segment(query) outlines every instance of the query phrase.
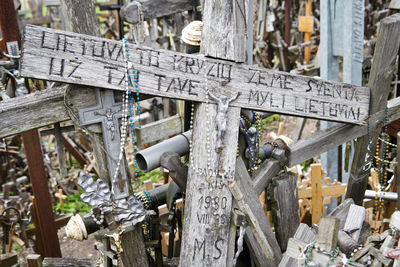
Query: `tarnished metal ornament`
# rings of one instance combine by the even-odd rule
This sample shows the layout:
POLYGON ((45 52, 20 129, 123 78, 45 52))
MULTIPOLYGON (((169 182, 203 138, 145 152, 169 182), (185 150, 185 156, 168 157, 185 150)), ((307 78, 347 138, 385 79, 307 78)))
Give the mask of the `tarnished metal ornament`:
POLYGON ((83 172, 81 172, 79 176, 78 185, 86 192, 81 195, 81 200, 93 208, 99 208, 103 213, 112 212, 112 207, 111 200, 113 200, 115 204, 114 208, 115 218, 116 221, 123 224, 132 224, 134 225, 144 220, 147 215, 153 215, 156 213, 152 210, 145 210, 142 202, 134 196, 129 196, 123 199, 113 199, 108 185, 103 180, 99 179, 95 182, 91 176, 83 172))

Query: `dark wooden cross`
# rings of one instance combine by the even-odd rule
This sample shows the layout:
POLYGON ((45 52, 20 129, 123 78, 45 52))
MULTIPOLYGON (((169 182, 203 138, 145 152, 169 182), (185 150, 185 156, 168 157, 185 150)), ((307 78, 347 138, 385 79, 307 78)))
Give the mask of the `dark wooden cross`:
MULTIPOLYGON (((135 69, 140 73, 139 80, 140 91, 144 94, 193 101, 199 103, 194 121, 193 142, 194 166, 190 167, 187 189, 184 228, 180 266, 232 266, 235 232, 235 227, 231 227, 232 195, 225 181, 235 177, 236 151, 240 110, 242 108, 357 124, 361 124, 369 113, 369 89, 315 78, 296 75, 243 65, 235 62, 243 62, 245 57, 240 47, 245 39, 244 21, 240 16, 240 4, 221 0, 224 4, 214 5, 213 1, 206 1, 203 34, 202 48, 207 56, 225 59, 214 59, 200 55, 191 55, 130 45, 131 59, 135 69), (217 114, 217 106, 210 100, 211 105, 206 104, 206 84, 213 94, 230 98, 241 91, 241 95, 230 105, 226 120, 227 124, 222 150, 219 154, 214 149, 208 150, 205 144, 207 136, 204 129, 209 129, 210 148, 216 147, 217 131, 215 118, 217 114), (223 14, 231 21, 214 21, 223 14), (233 29, 225 25, 242 25, 233 29), (212 218, 206 221, 201 218, 212 218), (224 174, 222 178, 219 172, 224 174)), ((22 75, 33 78, 86 85, 117 90, 125 90, 122 82, 124 75, 123 50, 119 42, 90 36, 31 26, 25 28, 25 39, 21 69, 22 75)), ((262 231, 266 236, 260 239, 266 256, 267 263, 277 267, 280 257, 280 250, 269 226, 265 225, 257 230, 258 236, 262 231)), ((250 188, 244 192, 257 192, 257 189, 250 188)), ((233 187, 239 195, 240 187, 233 187)), ((253 215, 260 212, 248 211, 253 215)))
MULTIPOLYGON (((78 109, 79 119, 81 125, 88 125, 97 123, 101 123, 105 150, 107 154, 107 158, 109 174, 110 178, 112 179, 116 170, 120 152, 120 135, 118 119, 122 117, 122 104, 115 102, 114 94, 114 90, 105 90, 95 89, 97 105, 85 108, 78 109)), ((125 161, 121 160, 120 165, 120 169, 116 183, 118 190, 113 187, 113 193, 116 199, 121 199, 129 196, 127 177, 125 169, 125 161)))

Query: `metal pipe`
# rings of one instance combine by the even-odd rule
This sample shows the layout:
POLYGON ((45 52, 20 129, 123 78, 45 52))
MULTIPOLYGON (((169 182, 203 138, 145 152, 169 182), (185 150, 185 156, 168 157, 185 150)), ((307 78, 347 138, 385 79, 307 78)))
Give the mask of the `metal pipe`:
POLYGON ((152 146, 137 153, 136 158, 138 165, 141 171, 147 172, 156 168, 160 166, 161 155, 166 152, 174 152, 182 156, 189 152, 189 143, 191 136, 191 131, 188 131, 174 137, 152 146))
MULTIPOLYGON (((160 167, 161 155, 166 152, 175 152, 181 156, 186 155, 189 151, 189 141, 191 137, 191 131, 187 131, 183 133, 174 137, 152 146, 146 149, 142 150, 137 153, 136 158, 138 165, 141 171, 146 172, 150 171, 156 168, 160 167)), ((249 110, 242 110, 242 115, 246 116, 249 120, 253 120, 253 113, 249 110)), ((260 113, 262 118, 267 117, 272 114, 264 112, 260 113)), ((261 158, 266 158, 262 154, 261 158)))
POLYGON ((395 192, 377 192, 373 190, 366 190, 365 193, 365 198, 373 199, 376 197, 381 198, 385 200, 393 201, 397 201, 398 194, 395 192))

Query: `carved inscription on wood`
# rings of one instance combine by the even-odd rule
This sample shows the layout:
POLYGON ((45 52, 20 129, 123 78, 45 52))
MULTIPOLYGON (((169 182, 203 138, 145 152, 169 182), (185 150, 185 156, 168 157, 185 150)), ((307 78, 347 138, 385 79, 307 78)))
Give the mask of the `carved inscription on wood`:
MULTIPOLYGON (((231 62, 207 58, 197 55, 190 55, 162 50, 140 47, 130 44, 129 48, 131 52, 130 59, 139 73, 139 84, 141 93, 195 101, 205 101, 205 76, 210 90, 216 90, 215 94, 232 94, 232 92, 241 92, 241 96, 231 106, 329 120, 353 123, 360 123, 368 116, 369 108, 369 88, 361 87, 327 81, 321 79, 291 74, 252 67, 231 62)), ((25 29, 21 70, 21 75, 25 77, 79 84, 119 90, 124 90, 124 69, 121 42, 29 25, 25 29)))

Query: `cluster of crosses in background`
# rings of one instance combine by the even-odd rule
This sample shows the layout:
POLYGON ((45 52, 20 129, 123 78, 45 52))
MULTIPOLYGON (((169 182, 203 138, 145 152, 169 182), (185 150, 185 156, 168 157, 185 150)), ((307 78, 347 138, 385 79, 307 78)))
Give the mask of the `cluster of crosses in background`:
MULTIPOLYGON (((237 216, 232 219, 233 195, 241 211, 245 213, 255 237, 255 242, 263 252, 266 262, 277 265, 281 258, 281 251, 269 225, 259 223, 265 216, 257 205, 251 205, 268 178, 257 176, 251 181, 245 166, 239 161, 236 165, 236 152, 240 109, 244 108, 361 125, 343 125, 336 127, 336 131, 353 131, 349 139, 365 134, 365 122, 371 112, 369 88, 350 85, 243 65, 245 57, 245 18, 238 16, 243 5, 234 2, 218 8, 210 1, 206 1, 204 12, 204 25, 202 45, 202 53, 213 58, 200 55, 190 55, 128 44, 132 51, 131 62, 139 74, 140 93, 197 102, 192 138, 194 159, 189 169, 186 196, 184 228, 180 266, 232 266, 235 235, 235 227, 231 227, 231 221, 242 227, 237 216), (212 199, 214 204, 210 209, 201 203, 206 197, 212 199), (227 14, 227 21, 215 21, 215 17, 221 13, 227 14), (199 220, 202 216, 210 216, 213 221, 199 220), (207 150, 207 137, 211 147, 216 149, 207 150), (236 28, 224 27, 232 24, 240 26, 236 28), (221 168, 229 175, 220 175, 221 168), (216 204, 224 199, 225 205, 216 204), (208 99, 209 94, 216 105, 208 99), (356 135, 355 130, 364 130, 356 135), (250 200, 245 200, 244 195, 249 196, 250 200), (208 127, 209 135, 204 132, 208 127), (226 37, 226 32, 233 36, 226 37)), ((101 122, 110 178, 114 174, 119 151, 119 133, 118 118, 121 114, 121 104, 115 103, 113 90, 124 90, 125 69, 123 62, 123 48, 119 42, 101 38, 28 25, 25 29, 25 34, 21 66, 21 76, 33 78, 103 88, 108 90, 95 89, 97 106, 78 109, 79 125, 85 125, 101 122)), ((115 199, 129 198, 129 183, 123 165, 115 199)), ((294 164, 305 156, 295 159, 290 155, 287 165, 294 164)), ((397 24, 399 17, 395 17, 386 24, 397 24)), ((380 104, 373 108, 374 113, 381 109, 380 104)), ((383 41, 379 49, 388 50, 383 41)), ((382 116, 378 114, 374 119, 379 122, 382 116)), ((330 145, 340 144, 341 140, 330 145)), ((379 104, 386 103, 384 99, 379 104)))

